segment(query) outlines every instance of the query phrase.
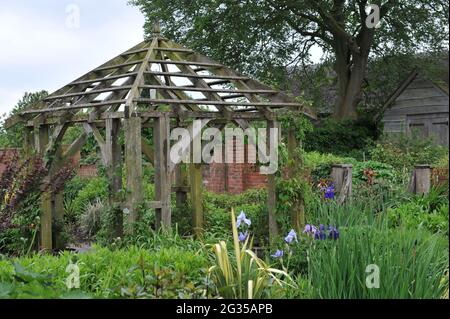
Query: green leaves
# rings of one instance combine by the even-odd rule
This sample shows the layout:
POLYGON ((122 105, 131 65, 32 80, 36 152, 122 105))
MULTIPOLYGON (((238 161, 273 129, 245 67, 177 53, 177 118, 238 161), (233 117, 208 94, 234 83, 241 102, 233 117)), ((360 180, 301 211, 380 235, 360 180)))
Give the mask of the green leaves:
MULTIPOLYGON (((293 86, 287 74, 301 65, 303 69, 301 90, 305 90, 311 95, 315 95, 316 102, 329 92, 320 92, 317 97, 317 88, 322 87, 323 79, 335 77, 306 68, 310 61, 313 48, 320 48, 328 62, 338 62, 335 68, 339 82, 337 95, 342 99, 346 97, 346 91, 358 97, 344 106, 355 110, 361 96, 361 90, 347 86, 350 80, 356 81, 358 87, 363 87, 367 68, 366 59, 399 54, 448 50, 448 3, 440 0, 374 1, 369 3, 379 5, 381 10, 381 26, 378 30, 366 26, 366 11, 360 6, 368 2, 355 1, 335 1, 323 0, 319 1, 259 0, 238 1, 232 0, 198 0, 194 1, 174 0, 169 2, 162 0, 131 0, 130 4, 138 7, 146 17, 145 32, 147 36, 151 35, 154 22, 161 22, 164 35, 192 48, 240 71, 284 88, 293 86), (310 73, 316 73, 312 81, 310 73)), ((382 76, 378 77, 383 81, 391 73, 390 64, 384 63, 382 76)), ((333 101, 323 101, 328 108, 333 101)), ((370 89, 366 92, 374 93, 370 89)))
POLYGON ((293 287, 293 280, 285 271, 279 270, 271 267, 258 257, 253 251, 253 241, 248 237, 241 246, 238 237, 238 230, 236 226, 236 217, 233 208, 230 215, 233 235, 233 244, 234 254, 229 253, 226 241, 221 241, 217 244, 213 245, 213 249, 216 258, 215 263, 209 270, 212 279, 220 296, 227 299, 260 299, 268 296, 269 289, 272 285, 277 285, 281 287, 289 286, 293 287))
POLYGON ((0 299, 5 299, 11 295, 11 294, 14 290, 15 286, 11 283, 4 282, 0 282, 0 299))
POLYGON ((445 286, 441 282, 445 275, 445 271, 448 266, 448 246, 443 238, 419 231, 414 233, 410 231, 366 228, 352 228, 343 232, 339 241, 326 245, 313 245, 309 252, 309 269, 311 281, 316 297, 336 299, 348 298, 352 299, 377 298, 441 298, 444 292, 445 286), (372 264, 377 265, 380 271, 380 289, 370 289, 366 286, 367 266, 372 264))
POLYGON ((15 276, 14 274, 14 276, 17 281, 25 283, 36 281, 44 284, 48 282, 50 278, 50 277, 45 275, 32 272, 27 270, 21 265, 17 263, 14 263, 15 276))
MULTIPOLYGON (((8 130, 5 130, 1 121, 0 122, 0 148, 10 148, 14 147, 21 148, 23 145, 23 125, 18 125, 8 130)), ((22 99, 18 101, 10 115, 10 116, 17 115, 21 111, 32 106, 39 101, 47 96, 49 92, 43 91, 37 91, 39 92, 27 93, 29 92, 24 93, 22 99)), ((0 113, 0 120, 2 117, 0 113)))
POLYGON ((441 146, 436 146, 432 139, 425 139, 417 135, 408 136, 402 133, 397 136, 384 136, 371 151, 370 154, 374 160, 389 164, 398 169, 410 169, 415 165, 424 163, 432 165, 439 162, 443 157, 448 156, 448 149, 441 146))
POLYGON ((0 261, 0 298, 61 298, 65 299, 104 298, 202 298, 207 289, 206 276, 207 261, 206 254, 204 249, 197 251, 186 242, 179 241, 177 244, 166 242, 163 247, 156 247, 152 250, 130 246, 126 249, 119 249, 114 251, 104 248, 95 247, 89 252, 75 255, 71 253, 64 253, 58 256, 44 255, 36 255, 30 258, 21 258, 14 261, 14 265, 6 261, 0 261), (67 273, 66 268, 75 256, 80 270, 80 290, 69 291, 66 286, 67 273))

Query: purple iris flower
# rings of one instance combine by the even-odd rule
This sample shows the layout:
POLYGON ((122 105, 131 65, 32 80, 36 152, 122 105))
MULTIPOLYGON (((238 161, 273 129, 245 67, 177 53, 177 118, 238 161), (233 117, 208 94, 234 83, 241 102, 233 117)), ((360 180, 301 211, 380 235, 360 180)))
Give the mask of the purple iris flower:
POLYGON ((325 232, 316 232, 315 237, 316 240, 325 240, 327 236, 325 232))
POLYGON ((327 237, 325 230, 325 227, 322 223, 319 227, 319 230, 314 233, 314 238, 317 240, 325 240, 327 237))
POLYGON ((337 228, 330 225, 329 228, 329 239, 333 239, 335 240, 339 239, 339 232, 337 228))
POLYGON ((328 187, 325 190, 325 199, 334 199, 335 197, 335 190, 334 185, 332 185, 328 187))
POLYGON ((237 218, 237 222, 236 224, 238 228, 240 227, 242 222, 248 226, 251 226, 251 220, 247 218, 244 212, 242 210, 240 214, 237 218))
POLYGON ((287 236, 285 238, 285 242, 289 244, 293 242, 295 239, 296 243, 298 241, 297 239, 297 235, 295 231, 293 230, 291 230, 287 236))
POLYGON ((305 226, 304 232, 303 230, 303 233, 307 233, 308 234, 312 232, 312 226, 308 224, 305 226))
POLYGON ((246 240, 248 235, 248 232, 246 232, 244 233, 240 232, 238 238, 240 242, 242 242, 246 240))
POLYGON ((270 256, 274 258, 279 258, 283 257, 284 253, 282 250, 278 250, 272 255, 270 256))
POLYGON ((309 235, 315 235, 318 231, 317 227, 313 225, 307 224, 304 229, 303 233, 305 233, 309 235))

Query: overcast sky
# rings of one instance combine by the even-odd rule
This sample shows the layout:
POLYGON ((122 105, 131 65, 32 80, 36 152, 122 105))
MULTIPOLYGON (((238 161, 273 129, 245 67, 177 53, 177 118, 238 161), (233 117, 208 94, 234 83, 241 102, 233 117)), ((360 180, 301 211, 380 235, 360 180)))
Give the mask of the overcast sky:
POLYGON ((9 112, 25 92, 32 92, 44 89, 52 92, 142 41, 144 18, 137 8, 128 6, 126 0, 78 0, 74 1, 50 0, 31 1, 27 0, 0 0, 0 115, 9 112))

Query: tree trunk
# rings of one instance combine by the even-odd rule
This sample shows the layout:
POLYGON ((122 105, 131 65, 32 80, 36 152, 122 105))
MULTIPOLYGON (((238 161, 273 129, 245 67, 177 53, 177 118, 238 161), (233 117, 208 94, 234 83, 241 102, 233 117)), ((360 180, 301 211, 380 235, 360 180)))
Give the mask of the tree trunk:
POLYGON ((336 103, 334 115, 335 119, 357 119, 357 108, 362 99, 362 88, 368 64, 368 58, 373 41, 374 35, 374 30, 370 29, 364 28, 355 40, 357 48, 356 50, 346 39, 341 37, 336 37, 333 45, 336 57, 335 70, 337 74, 338 86, 338 97, 336 103))
MULTIPOLYGON (((334 115, 336 119, 357 119, 357 107, 362 98, 362 87, 365 75, 365 71, 367 66, 367 58, 359 55, 352 55, 352 64, 345 64, 345 67, 342 66, 343 58, 337 58, 335 70, 336 70, 338 81, 338 97, 336 103, 334 115)), ((336 52, 337 56, 338 52, 336 52)))

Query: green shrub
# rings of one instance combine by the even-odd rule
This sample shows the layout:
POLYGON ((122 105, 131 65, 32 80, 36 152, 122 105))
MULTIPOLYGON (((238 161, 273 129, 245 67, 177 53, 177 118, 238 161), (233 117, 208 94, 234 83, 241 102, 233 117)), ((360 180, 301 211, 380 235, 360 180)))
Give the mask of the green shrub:
POLYGON ((449 166, 449 154, 448 152, 444 154, 434 163, 436 167, 443 168, 448 168, 449 166))
POLYGON ((244 211, 247 216, 252 220, 252 230, 257 244, 264 242, 268 231, 268 220, 266 204, 267 200, 267 194, 265 189, 256 189, 247 191, 239 195, 221 194, 217 194, 206 192, 204 194, 203 201, 205 217, 205 229, 209 234, 219 238, 226 238, 230 235, 229 228, 230 212, 233 207, 236 212, 244 211))
POLYGON ((108 195, 108 180, 104 177, 97 177, 89 180, 87 182, 77 193, 73 200, 73 208, 75 212, 76 212, 78 216, 84 211, 89 203, 94 203, 97 199, 102 200, 107 199, 108 195))
POLYGON ((412 197, 409 201, 400 204, 392 208, 387 211, 388 216, 391 227, 404 227, 408 229, 419 229, 424 228, 434 233, 449 234, 449 221, 448 198, 443 194, 441 190, 432 189, 430 193, 424 196, 418 196, 412 197))
POLYGON ((304 146, 306 151, 317 151, 321 153, 330 153, 343 156, 353 156, 359 159, 363 159, 363 153, 372 145, 374 140, 378 137, 378 128, 373 124, 364 120, 356 121, 338 121, 331 119, 327 119, 322 121, 319 126, 315 127, 313 131, 306 133, 305 141, 307 141, 304 146))
POLYGON ((315 184, 321 179, 326 179, 330 177, 332 166, 335 164, 351 164, 353 165, 357 163, 356 159, 349 157, 343 157, 328 153, 323 154, 318 152, 305 152, 304 157, 305 167, 310 170, 312 179, 315 184))
POLYGON ((58 256, 39 255, 29 258, 15 259, 11 262, 7 261, 0 261, 0 281, 3 285, 0 289, 0 297, 7 298, 57 298, 62 297, 69 292, 65 285, 65 281, 68 275, 66 268, 72 261, 76 261, 80 269, 80 292, 98 298, 200 298, 204 290, 204 285, 208 263, 206 256, 201 249, 197 252, 175 246, 169 247, 162 247, 152 251, 132 246, 125 249, 121 249, 112 251, 105 248, 93 247, 92 251, 76 255, 66 252, 58 256), (17 279, 17 272, 14 268, 13 263, 20 264, 25 273, 29 274, 26 281, 17 279))
POLYGON ((448 149, 444 147, 435 145, 432 139, 425 139, 414 135, 412 136, 408 136, 404 134, 401 134, 397 136, 384 136, 370 152, 372 159, 381 162, 388 164, 400 170, 405 168, 409 169, 418 164, 438 164, 441 160, 445 160, 446 154, 448 157, 448 149))
POLYGON ((336 241, 314 241, 308 252, 309 262, 309 274, 315 298, 348 299, 381 299, 426 298, 441 298, 448 287, 448 281, 445 282, 445 271, 448 267, 448 241, 439 236, 420 231, 376 229, 365 227, 362 228, 341 229, 341 238, 336 241), (379 269, 379 288, 368 289, 366 285, 366 279, 369 274, 366 270, 368 265, 377 265, 379 269))
POLYGON ((367 182, 368 178, 364 175, 364 171, 368 169, 372 169, 375 173, 374 179, 375 183, 386 182, 391 183, 395 181, 395 174, 394 167, 388 164, 383 163, 372 160, 362 162, 356 162, 353 166, 353 177, 355 182, 367 182))
POLYGON ((36 233, 38 230, 39 219, 41 215, 41 211, 39 197, 39 193, 31 193, 21 204, 21 205, 17 210, 11 220, 14 227, 0 231, 0 253, 8 255, 12 255, 16 256, 26 254, 29 250, 37 247, 36 233))
POLYGON ((104 204, 98 199, 93 202, 89 202, 86 206, 84 211, 80 217, 80 221, 79 225, 84 234, 90 238, 96 234, 99 231, 102 224, 102 220, 104 216, 106 208, 104 204))

